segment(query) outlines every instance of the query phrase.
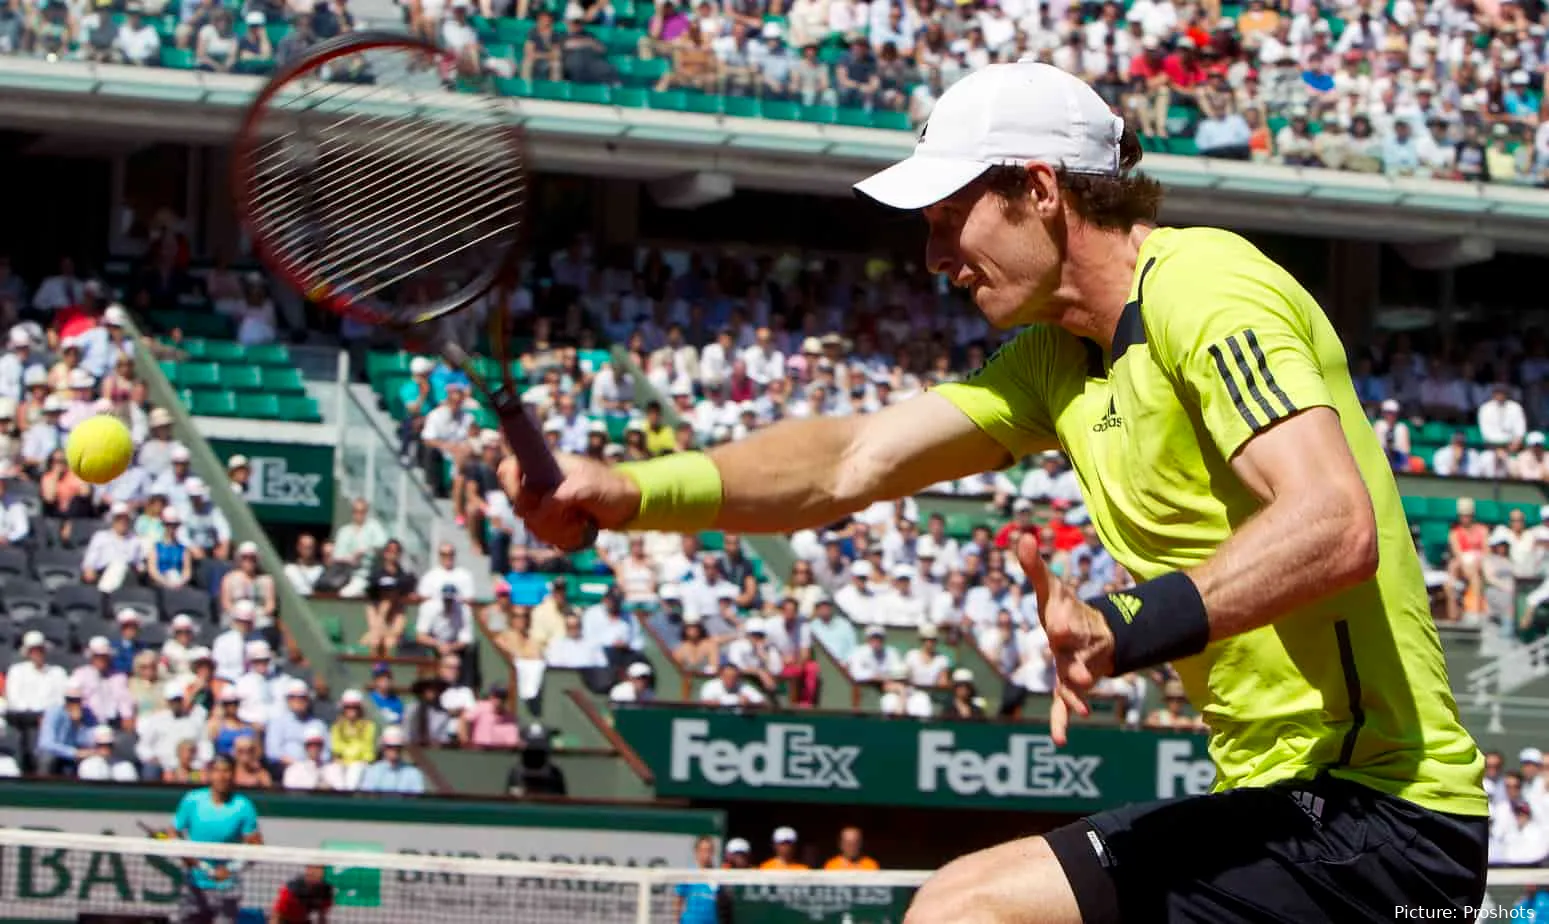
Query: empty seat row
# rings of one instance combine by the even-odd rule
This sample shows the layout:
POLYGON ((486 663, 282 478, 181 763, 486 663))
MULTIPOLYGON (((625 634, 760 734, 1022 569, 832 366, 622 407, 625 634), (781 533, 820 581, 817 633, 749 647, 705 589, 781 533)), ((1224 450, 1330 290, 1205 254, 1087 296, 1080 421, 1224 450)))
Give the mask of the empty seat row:
POLYGON ((192 415, 212 417, 238 417, 247 419, 312 423, 323 422, 317 400, 309 396, 203 390, 185 390, 179 396, 192 415))
POLYGON ((25 623, 53 615, 77 622, 109 617, 123 609, 134 609, 145 623, 169 621, 179 615, 187 615, 202 624, 214 622, 216 607, 208 591, 193 587, 173 588, 158 588, 135 585, 121 587, 110 594, 104 594, 94 586, 80 582, 66 584, 50 589, 37 582, 18 578, 9 581, 0 588, 0 606, 10 623, 25 623))
POLYGON ((195 391, 262 392, 274 395, 305 395, 305 386, 299 369, 287 366, 270 366, 247 363, 190 362, 164 361, 159 365, 173 387, 195 391))

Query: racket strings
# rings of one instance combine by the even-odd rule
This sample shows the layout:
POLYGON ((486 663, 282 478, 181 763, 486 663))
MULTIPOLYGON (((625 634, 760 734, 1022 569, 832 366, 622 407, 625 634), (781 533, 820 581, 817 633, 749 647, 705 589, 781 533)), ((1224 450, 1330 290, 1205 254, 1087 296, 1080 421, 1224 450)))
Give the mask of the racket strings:
POLYGON ((459 287, 492 268, 520 225, 526 167, 502 106, 494 99, 442 93, 434 72, 424 70, 422 49, 393 46, 363 53, 372 84, 329 82, 319 73, 303 74, 291 92, 277 93, 271 102, 286 129, 251 152, 248 163, 252 223, 267 247, 311 295, 341 296, 351 302, 372 299, 374 312, 418 313, 425 302, 445 294, 435 286, 459 287))

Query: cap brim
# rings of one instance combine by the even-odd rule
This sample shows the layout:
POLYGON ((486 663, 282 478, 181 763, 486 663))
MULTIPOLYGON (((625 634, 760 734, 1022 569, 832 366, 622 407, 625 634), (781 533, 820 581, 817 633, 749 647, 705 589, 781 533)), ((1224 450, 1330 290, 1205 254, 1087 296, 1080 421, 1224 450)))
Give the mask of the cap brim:
POLYGON ((902 210, 922 209, 948 198, 968 185, 988 170, 991 165, 976 161, 933 157, 912 156, 854 185, 855 192, 889 207, 902 210))

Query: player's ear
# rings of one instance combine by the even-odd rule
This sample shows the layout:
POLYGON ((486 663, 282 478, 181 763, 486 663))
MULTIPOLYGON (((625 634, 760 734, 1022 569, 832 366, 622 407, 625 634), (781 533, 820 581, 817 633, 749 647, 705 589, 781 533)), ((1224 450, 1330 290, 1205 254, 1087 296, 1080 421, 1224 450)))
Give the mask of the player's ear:
POLYGON ((1041 162, 1031 162, 1026 165, 1025 181, 1028 193, 1028 200, 1039 217, 1047 221, 1057 216, 1062 208, 1062 196, 1056 171, 1052 166, 1041 162))

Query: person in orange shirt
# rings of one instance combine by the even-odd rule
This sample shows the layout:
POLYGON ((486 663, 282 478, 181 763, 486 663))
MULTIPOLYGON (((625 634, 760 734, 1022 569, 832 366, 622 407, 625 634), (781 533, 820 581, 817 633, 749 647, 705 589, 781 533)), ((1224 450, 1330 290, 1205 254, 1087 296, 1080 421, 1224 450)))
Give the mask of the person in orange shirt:
POLYGON ((823 867, 825 871, 875 871, 879 869, 878 863, 871 857, 864 855, 862 832, 858 827, 849 826, 842 829, 839 835, 839 854, 828 860, 823 867))
POLYGON ((796 831, 788 826, 782 826, 775 829, 772 838, 775 855, 760 865, 760 870, 809 870, 808 866, 795 860, 798 838, 796 831))

